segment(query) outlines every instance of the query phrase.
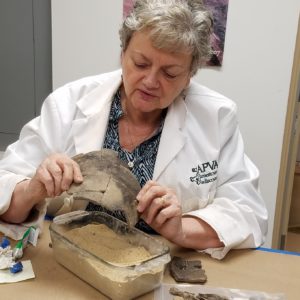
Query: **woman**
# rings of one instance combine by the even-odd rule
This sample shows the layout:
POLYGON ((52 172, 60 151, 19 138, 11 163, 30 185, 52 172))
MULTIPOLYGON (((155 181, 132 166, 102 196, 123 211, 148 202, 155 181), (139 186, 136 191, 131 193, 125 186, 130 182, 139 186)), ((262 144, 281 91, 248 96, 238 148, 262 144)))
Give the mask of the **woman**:
MULTIPOLYGON (((267 229, 267 213, 258 188, 258 170, 244 153, 243 144, 236 118, 236 106, 231 100, 191 81, 192 77, 209 56, 210 50, 209 41, 212 28, 212 18, 200 1, 165 0, 137 0, 132 12, 124 21, 120 34, 122 50, 121 59, 121 70, 73 82, 57 90, 47 98, 42 108, 41 116, 31 121, 22 129, 19 141, 9 146, 0 165, 0 207, 1 219, 6 222, 21 223, 28 219, 37 209, 42 217, 45 212, 44 198, 58 196, 69 187, 72 182, 82 182, 82 177, 79 166, 71 159, 73 155, 103 148, 113 148, 129 166, 138 179, 142 187, 137 196, 138 204, 137 208, 146 224, 164 237, 180 246, 204 251, 219 259, 224 257, 231 248, 256 247, 263 243, 267 229)), ((78 209, 78 203, 67 203, 69 210, 78 209)), ((91 204, 81 203, 84 208, 91 210, 98 209, 91 204)))

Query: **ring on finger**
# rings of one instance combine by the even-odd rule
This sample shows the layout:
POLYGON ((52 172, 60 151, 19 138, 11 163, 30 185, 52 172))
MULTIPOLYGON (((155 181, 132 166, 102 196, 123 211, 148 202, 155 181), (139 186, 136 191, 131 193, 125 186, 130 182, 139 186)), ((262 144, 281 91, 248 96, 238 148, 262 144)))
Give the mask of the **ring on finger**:
POLYGON ((167 202, 170 197, 171 196, 169 196, 166 194, 161 197, 160 198, 160 202, 162 206, 166 206, 167 202))

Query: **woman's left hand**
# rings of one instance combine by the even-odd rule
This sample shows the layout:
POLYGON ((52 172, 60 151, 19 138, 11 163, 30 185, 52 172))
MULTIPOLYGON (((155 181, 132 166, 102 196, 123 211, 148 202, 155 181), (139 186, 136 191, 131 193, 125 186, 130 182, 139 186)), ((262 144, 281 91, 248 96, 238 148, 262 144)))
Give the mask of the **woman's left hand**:
POLYGON ((137 209, 143 219, 156 231, 163 236, 169 240, 173 240, 177 237, 183 234, 182 225, 182 212, 181 205, 179 201, 175 192, 171 189, 167 187, 163 186, 156 182, 151 180, 146 183, 137 196, 138 204, 137 209))

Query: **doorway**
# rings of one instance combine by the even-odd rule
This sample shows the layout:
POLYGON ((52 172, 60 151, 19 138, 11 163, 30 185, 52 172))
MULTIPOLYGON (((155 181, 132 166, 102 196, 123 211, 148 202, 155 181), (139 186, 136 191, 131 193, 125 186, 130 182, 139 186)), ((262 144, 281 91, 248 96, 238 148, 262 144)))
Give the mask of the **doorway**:
POLYGON ((52 89, 52 57, 51 34, 51 0, 10 0, 0 2, 0 34, 1 38, 0 55, 0 84, 1 96, 0 103, 1 107, 0 112, 0 151, 3 151, 11 143, 18 139, 19 133, 24 124, 39 114, 42 102, 52 89))
MULTIPOLYGON (((294 59, 292 71, 287 112, 286 117, 282 151, 281 157, 280 170, 277 194, 272 243, 272 248, 285 250, 287 247, 287 237, 290 220, 290 212, 292 200, 296 166, 298 151, 298 147, 300 139, 300 28, 299 30, 300 18, 298 24, 298 30, 296 40, 296 45, 294 53, 294 59)), ((300 196, 298 200, 300 202, 300 196)))

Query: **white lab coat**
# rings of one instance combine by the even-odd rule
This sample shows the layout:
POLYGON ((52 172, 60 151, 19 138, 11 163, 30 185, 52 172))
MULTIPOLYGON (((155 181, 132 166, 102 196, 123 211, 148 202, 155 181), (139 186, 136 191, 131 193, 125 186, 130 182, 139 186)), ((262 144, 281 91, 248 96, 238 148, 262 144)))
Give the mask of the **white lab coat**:
MULTIPOLYGON (((206 252, 217 258, 223 258, 231 248, 242 248, 257 247, 263 243, 267 230, 267 211, 259 192, 258 180, 259 171, 244 153, 244 148, 237 121, 236 106, 231 100, 192 81, 186 92, 185 100, 180 96, 169 107, 163 129, 154 170, 153 179, 176 190, 184 213, 203 219, 214 228, 225 247, 216 249, 207 249, 206 252)), ((0 164, 0 213, 4 213, 9 206, 12 193, 16 184, 22 180, 32 177, 41 161, 51 153, 60 152, 72 156, 76 154, 101 149, 106 131, 112 98, 121 83, 121 70, 113 72, 85 78, 68 84, 51 93, 42 106, 41 115, 31 121, 23 127, 18 141, 8 147, 0 164)), ((74 205, 66 202, 64 206, 70 209, 78 209, 74 205)), ((40 208, 42 217, 46 211, 40 208)), ((61 208, 60 212, 69 210, 61 208)), ((85 207, 85 202, 80 208, 85 207)))

